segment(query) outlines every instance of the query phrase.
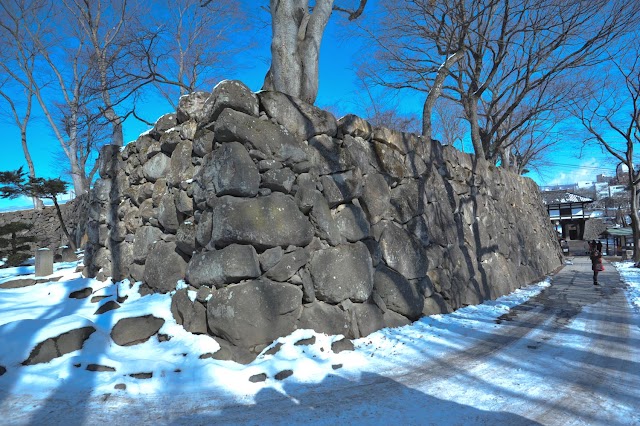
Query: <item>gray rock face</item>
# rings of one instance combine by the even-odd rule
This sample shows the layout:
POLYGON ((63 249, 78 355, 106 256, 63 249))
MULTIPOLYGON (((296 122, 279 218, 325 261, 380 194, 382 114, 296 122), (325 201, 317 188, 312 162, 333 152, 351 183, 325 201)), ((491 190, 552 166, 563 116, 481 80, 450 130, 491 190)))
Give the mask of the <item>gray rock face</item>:
POLYGON ((418 278, 426 276, 428 269, 428 260, 422 244, 404 230, 398 226, 388 222, 384 223, 380 223, 382 231, 380 238, 380 247, 384 261, 391 268, 405 276, 405 278, 410 279, 418 278))
POLYGON ((164 176, 169 172, 171 164, 171 159, 166 155, 162 153, 158 153, 145 163, 143 170, 144 176, 148 181, 153 182, 160 178, 164 176))
POLYGON ((268 188, 271 190, 285 193, 290 193, 296 178, 295 174, 288 168, 284 168, 280 169, 274 169, 266 171, 262 176, 262 181, 260 186, 264 188, 268 188))
POLYGON ((249 115, 257 117, 259 113, 258 106, 258 99, 245 84, 236 80, 224 80, 216 85, 211 96, 205 106, 208 113, 207 118, 209 122, 216 120, 220 114, 226 107, 249 115))
POLYGON ((365 120, 355 115, 351 114, 346 115, 338 120, 338 127, 343 135, 350 135, 354 137, 360 137, 366 140, 370 138, 372 134, 372 126, 365 120))
POLYGON ((176 245, 179 250, 184 254, 190 256, 195 251, 196 247, 196 226, 193 222, 189 221, 184 221, 179 227, 176 234, 176 245))
POLYGON ((205 92, 193 92, 180 97, 176 117, 178 123, 182 123, 192 119, 198 122, 205 120, 204 108, 206 101, 211 97, 211 93, 205 92))
POLYGON ((330 137, 326 135, 313 136, 309 141, 310 153, 310 161, 317 169, 320 175, 342 172, 353 169, 355 165, 350 153, 347 149, 338 144, 339 140, 330 137))
POLYGON ((302 248, 298 248, 291 252, 284 254, 278 262, 272 267, 267 270, 266 277, 272 280, 282 282, 286 281, 290 278, 302 267, 307 263, 310 258, 308 251, 302 248))
POLYGON ((337 135, 337 121, 331 114, 301 100, 279 92, 269 91, 263 91, 258 94, 260 103, 269 117, 274 118, 290 132, 302 139, 307 140, 316 135, 323 134, 333 137, 337 135))
POLYGON ((134 261, 141 263, 146 260, 149 250, 153 243, 161 239, 163 233, 159 228, 150 226, 142 226, 136 231, 133 251, 134 255, 134 261))
POLYGON ((189 332, 196 334, 207 334, 206 307, 198 301, 192 302, 187 294, 187 289, 181 289, 172 297, 171 306, 171 311, 176 322, 181 325, 189 332))
POLYGON ((58 357, 74 351, 79 350, 83 347, 84 343, 96 330, 94 327, 88 326, 66 332, 55 337, 49 338, 37 344, 26 360, 22 362, 22 365, 33 365, 48 362, 58 357))
POLYGON ((346 203, 362 195, 362 177, 357 169, 342 173, 338 173, 331 175, 322 176, 321 181, 323 188, 323 193, 328 202, 331 207, 346 203))
POLYGON ((354 336, 350 335, 349 319, 346 312, 338 306, 331 305, 320 301, 317 301, 309 305, 304 306, 297 328, 302 329, 311 329, 319 333, 325 333, 331 335, 343 334, 349 338, 354 336))
POLYGON ((287 164, 294 164, 307 160, 307 154, 303 145, 292 135, 284 131, 277 125, 227 108, 219 116, 215 126, 215 139, 220 142, 229 142, 238 141, 247 146, 247 148, 259 151, 269 157, 287 164))
POLYGON ((198 157, 203 157, 212 152, 213 148, 214 136, 214 132, 210 130, 206 129, 201 129, 197 131, 194 137, 193 146, 192 145, 193 153, 198 157))
POLYGON ((368 302, 370 303, 357 304, 353 306, 360 336, 366 336, 387 326, 386 325, 383 311, 375 304, 368 302))
POLYGON ((412 179, 399 185, 391 190, 391 197, 390 201, 392 208, 394 219, 399 223, 405 223, 424 212, 424 201, 420 195, 421 193, 418 182, 412 179))
POLYGON ((181 182, 193 178, 194 174, 194 167, 191 158, 193 147, 192 141, 187 140, 179 142, 171 156, 170 163, 170 171, 168 179, 169 183, 174 186, 178 186, 181 182))
POLYGON ((410 282, 404 277, 386 266, 380 265, 376 270, 374 276, 374 288, 376 292, 383 300, 387 308, 408 318, 414 320, 418 319, 422 314, 424 303, 424 298, 416 285, 410 282))
POLYGON ((197 254, 192 257, 187 267, 186 276, 187 281, 193 286, 199 289, 202 285, 220 287, 247 279, 259 277, 261 273, 257 254, 253 246, 233 244, 219 250, 206 252, 197 254))
POLYGON ((354 242, 362 240, 369 237, 370 233, 370 225, 363 210, 359 206, 352 204, 347 204, 335 214, 335 218, 336 224, 342 235, 350 242, 354 242))
POLYGON ((183 279, 185 275, 187 263, 177 251, 176 243, 171 242, 158 241, 151 246, 145 265, 144 280, 150 288, 162 293, 166 293, 175 289, 177 281, 183 279))
POLYGON ((359 242, 354 244, 347 244, 323 250, 316 251, 312 255, 310 263, 310 270, 317 299, 332 304, 336 304, 348 299, 354 302, 363 302, 368 299, 373 288, 373 271, 371 258, 367 249, 363 243, 359 242))
POLYGON ((217 195, 231 195, 245 197, 251 197, 257 195, 260 182, 260 177, 257 168, 251 159, 246 149, 239 142, 232 142, 224 144, 205 157, 205 162, 201 171, 201 175, 198 179, 205 189, 209 190, 213 189, 217 195))
POLYGON ((111 337, 114 342, 121 346, 130 346, 142 343, 146 341, 152 336, 156 334, 164 324, 164 319, 158 318, 151 315, 145 315, 147 316, 133 317, 120 319, 113 327, 111 333, 111 337))
POLYGON ((365 176, 364 182, 363 193, 359 200, 366 213, 371 224, 374 224, 380 221, 385 215, 389 209, 390 205, 391 192, 389 187, 382 175, 376 173, 365 176))
POLYGON ((293 198, 280 193, 274 193, 268 196, 252 199, 246 199, 227 196, 221 197, 213 208, 213 215, 216 219, 212 225, 212 240, 218 248, 234 243, 243 244, 250 244, 261 250, 277 246, 286 247, 290 245, 304 246, 310 243, 313 236, 313 228, 307 218, 299 211, 293 198))
POLYGON ((181 218, 176 208, 174 196, 170 193, 166 193, 159 205, 157 212, 158 216, 157 218, 160 224, 167 233, 175 233, 180 225, 181 218))
POLYGON ((204 247, 208 244, 211 239, 213 218, 211 211, 204 211, 201 216, 196 226, 196 241, 199 246, 204 247))
POLYGON ((302 310, 302 290, 292 284, 276 283, 265 279, 261 279, 241 284, 233 285, 220 289, 207 305, 208 323, 210 329, 217 335, 237 346, 248 348, 269 343, 278 337, 288 335, 295 329, 302 310))

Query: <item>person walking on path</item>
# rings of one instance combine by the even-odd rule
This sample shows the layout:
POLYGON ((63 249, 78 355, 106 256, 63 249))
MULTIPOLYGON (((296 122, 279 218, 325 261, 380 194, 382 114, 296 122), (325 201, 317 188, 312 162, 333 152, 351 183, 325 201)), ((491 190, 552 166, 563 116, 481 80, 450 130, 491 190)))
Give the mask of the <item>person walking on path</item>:
POLYGON ((590 242, 590 257, 592 265, 593 277, 593 285, 599 285, 598 276, 599 272, 604 270, 604 267, 602 263, 602 243, 601 243, 594 240, 590 242))

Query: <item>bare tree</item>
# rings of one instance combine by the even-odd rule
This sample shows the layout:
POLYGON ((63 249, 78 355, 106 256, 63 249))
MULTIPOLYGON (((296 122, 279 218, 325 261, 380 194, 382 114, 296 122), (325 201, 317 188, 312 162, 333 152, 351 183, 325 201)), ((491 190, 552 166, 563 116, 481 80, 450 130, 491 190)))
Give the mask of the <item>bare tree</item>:
POLYGON ((502 152, 502 145, 508 144, 514 131, 550 108, 554 100, 550 87, 560 88, 555 82, 569 72, 598 62, 605 48, 616 41, 636 23, 640 6, 637 2, 598 0, 587 2, 576 0, 562 1, 540 0, 408 0, 385 3, 388 17, 380 22, 380 36, 373 30, 367 30, 377 42, 378 50, 376 57, 385 65, 383 73, 376 73, 380 83, 389 87, 414 89, 428 93, 423 112, 423 134, 430 137, 432 108, 438 96, 442 94, 461 103, 470 126, 470 134, 476 157, 481 162, 497 162, 502 152), (524 114, 521 107, 517 120, 512 117, 523 104, 536 107, 524 114), (543 96, 542 101, 535 96, 543 96))
POLYGON ((609 154, 626 166, 629 184, 629 197, 631 225, 633 231, 634 249, 634 261, 640 261, 640 218, 638 213, 639 203, 640 170, 637 166, 635 149, 640 143, 640 49, 635 42, 637 35, 628 40, 631 47, 626 55, 617 55, 610 59, 609 66, 612 72, 599 76, 592 86, 587 98, 575 102, 572 111, 579 120, 587 133, 589 142, 593 142, 604 148, 609 154))
MULTIPOLYGON (((0 23, 0 36, 4 41, 0 53, 4 59, 0 64, 0 68, 4 71, 6 77, 0 84, 0 95, 8 108, 7 114, 19 130, 23 153, 29 172, 29 178, 36 178, 36 173, 33 161, 29 150, 27 134, 28 126, 32 115, 33 93, 32 83, 26 76, 34 72, 35 62, 35 53, 33 47, 26 44, 20 46, 15 43, 15 39, 11 34, 22 34, 23 39, 25 34, 24 28, 28 26, 33 27, 37 32, 37 23, 24 21, 20 23, 9 19, 3 14, 0 23), (19 92, 23 98, 21 102, 13 97, 19 92)), ((34 208, 42 209, 44 205, 40 198, 32 197, 34 208)))
POLYGON ((401 90, 408 89, 426 93, 422 114, 422 134, 428 139, 432 138, 432 126, 433 112, 437 102, 446 87, 445 83, 453 68, 462 58, 467 48, 465 41, 471 28, 471 24, 477 19, 483 7, 482 0, 466 2, 462 0, 451 1, 429 0, 416 0, 399 2, 384 2, 381 13, 373 14, 379 19, 374 19, 359 27, 364 36, 373 41, 375 52, 370 61, 364 63, 362 70, 370 81, 385 87, 401 90))
POLYGON ((35 2, 31 4, 16 0, 12 2, 0 2, 5 18, 15 24, 15 28, 23 28, 24 32, 9 31, 8 33, 17 48, 26 52, 32 45, 37 55, 34 69, 17 78, 24 88, 30 91, 36 99, 45 118, 69 162, 75 194, 83 194, 88 190, 91 180, 91 172, 87 173, 87 161, 94 148, 85 149, 82 144, 89 142, 80 138, 82 132, 83 120, 93 100, 88 89, 92 70, 89 66, 90 60, 86 47, 87 39, 78 39, 68 40, 74 35, 64 32, 68 28, 66 15, 46 2, 35 2), (41 30, 39 26, 32 27, 23 26, 22 22, 33 22, 49 26, 47 30, 41 30))
POLYGON ((128 58, 128 47, 135 35, 134 26, 139 25, 137 17, 140 10, 135 2, 124 0, 90 1, 84 0, 62 0, 65 15, 71 18, 71 38, 84 44, 89 62, 88 69, 94 71, 87 81, 88 87, 102 100, 102 104, 94 114, 103 116, 111 124, 111 143, 122 147, 124 143, 123 129, 124 117, 116 111, 116 107, 131 94, 128 90, 134 83, 119 75, 117 71, 123 68, 128 58))
POLYGON ((318 68, 320 47, 324 31, 333 11, 346 13, 349 20, 356 20, 363 12, 368 0, 360 0, 357 8, 352 10, 334 4, 334 0, 316 0, 312 7, 309 0, 270 0, 270 10, 272 28, 271 51, 271 64, 263 85, 263 90, 275 90, 283 92, 313 104, 316 99, 318 91, 318 68))
POLYGON ((435 130, 432 134, 439 139, 443 144, 455 146, 456 142, 459 142, 461 151, 464 152, 463 138, 465 133, 465 127, 463 124, 463 112, 459 104, 447 98, 441 97, 435 105, 433 110, 435 121, 435 130))
POLYGON ((152 80, 157 90, 174 108, 180 96, 194 91, 199 88, 209 89, 233 68, 237 54, 246 50, 250 44, 240 36, 249 27, 237 1, 227 0, 210 1, 203 3, 198 0, 166 0, 166 14, 151 14, 150 25, 147 25, 147 47, 141 50, 142 68, 152 80))

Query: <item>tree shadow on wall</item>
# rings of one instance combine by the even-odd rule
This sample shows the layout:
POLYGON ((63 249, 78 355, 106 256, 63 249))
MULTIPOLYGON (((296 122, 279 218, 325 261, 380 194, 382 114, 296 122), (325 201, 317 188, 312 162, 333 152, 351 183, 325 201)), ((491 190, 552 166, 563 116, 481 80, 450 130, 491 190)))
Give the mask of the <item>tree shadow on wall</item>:
POLYGON ((483 166, 479 164, 478 158, 471 154, 472 166, 472 172, 468 182, 464 182, 469 185, 469 194, 465 197, 456 194, 452 184, 447 178, 443 179, 449 202, 454 213, 455 231, 458 239, 457 243, 463 254, 470 282, 479 302, 491 298, 492 293, 487 271, 482 262, 483 258, 490 254, 499 252, 499 246, 495 244, 484 246, 480 237, 479 214, 478 204, 479 188, 482 183, 479 179, 483 179, 481 172, 483 166), (464 210, 466 206, 470 206, 470 210, 472 214, 471 225, 473 244, 470 248, 465 238, 464 210))
POLYGON ((357 382, 334 376, 329 376, 322 382, 314 385, 282 382, 282 392, 268 386, 258 392, 253 405, 235 405, 216 410, 215 414, 203 412, 182 416, 171 421, 172 425, 217 424, 250 424, 273 425, 308 424, 336 424, 367 425, 382 422, 412 424, 448 425, 453 424, 490 424, 533 425, 539 423, 512 413, 487 411, 432 396, 406 386, 392 379, 373 373, 364 373, 357 382))

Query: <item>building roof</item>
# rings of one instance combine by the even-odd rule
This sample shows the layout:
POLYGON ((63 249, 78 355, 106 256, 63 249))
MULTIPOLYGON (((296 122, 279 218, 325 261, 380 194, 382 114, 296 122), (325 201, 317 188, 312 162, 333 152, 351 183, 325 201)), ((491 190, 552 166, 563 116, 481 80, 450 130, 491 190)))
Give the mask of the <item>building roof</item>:
POLYGON ((603 234, 613 236, 626 236, 624 237, 632 236, 633 234, 632 228, 628 227, 624 227, 626 228, 607 228, 605 232, 603 232, 603 234))
POLYGON ((546 205, 557 204, 580 203, 589 203, 594 201, 593 199, 569 192, 565 191, 543 191, 541 193, 543 201, 546 205))

